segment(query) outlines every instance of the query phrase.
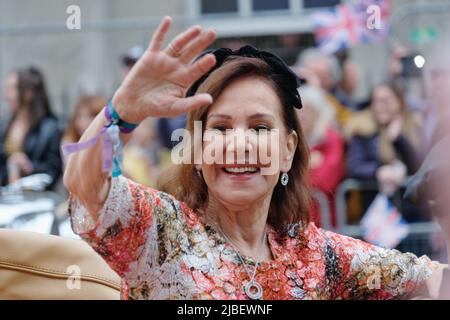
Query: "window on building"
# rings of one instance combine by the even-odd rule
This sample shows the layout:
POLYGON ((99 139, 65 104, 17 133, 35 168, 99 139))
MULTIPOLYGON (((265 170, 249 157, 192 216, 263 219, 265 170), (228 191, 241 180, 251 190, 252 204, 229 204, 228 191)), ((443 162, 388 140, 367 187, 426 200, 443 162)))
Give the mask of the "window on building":
POLYGON ((340 4, 341 1, 339 0, 303 0, 303 7, 306 8, 311 8, 330 7, 335 6, 340 4))
POLYGON ((223 13, 237 13, 238 11, 238 0, 228 0, 224 1, 212 0, 201 0, 201 10, 202 14, 223 13))
POLYGON ((276 10, 289 10, 289 0, 253 0, 253 10, 255 11, 276 10))
POLYGON ((245 11, 245 15, 270 13, 272 11, 292 11, 296 8, 301 10, 301 7, 305 9, 310 9, 332 7, 338 5, 343 1, 339 0, 294 0, 293 2, 290 0, 191 0, 196 3, 196 7, 200 15, 217 14, 239 14, 245 11), (291 8, 291 3, 296 4, 291 8))

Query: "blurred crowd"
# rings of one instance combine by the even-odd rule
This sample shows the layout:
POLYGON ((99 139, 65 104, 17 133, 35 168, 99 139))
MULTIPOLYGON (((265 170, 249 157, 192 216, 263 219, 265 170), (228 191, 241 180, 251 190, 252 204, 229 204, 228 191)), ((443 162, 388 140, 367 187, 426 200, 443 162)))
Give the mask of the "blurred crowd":
MULTIPOLYGON (((429 221, 431 217, 426 209, 410 203, 402 197, 406 179, 418 169, 427 153, 447 132, 447 124, 450 119, 448 104, 450 100, 450 69, 444 62, 445 54, 427 60, 421 80, 425 89, 421 99, 414 98, 407 89, 404 65, 405 52, 393 49, 388 77, 373 87, 367 101, 356 101, 353 97, 360 80, 357 67, 344 51, 333 55, 325 54, 315 47, 301 52, 292 68, 305 82, 300 91, 304 108, 297 111, 311 149, 310 181, 314 189, 322 193, 328 201, 331 225, 337 227, 336 190, 343 180, 349 178, 377 183, 378 189, 371 192, 352 191, 347 198, 347 215, 350 220, 358 221, 378 192, 386 194, 398 208, 407 222, 429 221)), ((3 81, 5 101, 10 111, 10 118, 2 120, 0 131, 0 185, 7 185, 22 177, 37 173, 47 173, 53 180, 49 188, 60 188, 63 163, 60 152, 60 144, 77 142, 92 120, 108 102, 109 97, 94 95, 81 96, 73 107, 72 115, 63 131, 50 105, 43 74, 35 66, 11 71, 3 81)), ((185 126, 185 116, 173 119, 146 119, 134 133, 124 152, 123 170, 125 175, 142 184, 154 186, 161 172, 170 165, 171 135, 172 131, 185 126)), ((142 48, 134 47, 123 58, 123 78, 144 52, 142 48)), ((318 203, 314 207, 314 218, 320 226, 322 217, 318 203)))
MULTIPOLYGON (((336 217, 334 201, 335 192, 342 179, 349 178, 365 181, 377 182, 378 190, 389 197, 400 210, 407 222, 427 221, 431 218, 424 208, 419 208, 403 199, 402 194, 407 177, 415 173, 432 147, 448 133, 447 126, 450 114, 447 106, 450 96, 450 70, 443 59, 444 55, 430 58, 422 79, 426 88, 424 96, 419 99, 412 96, 407 90, 405 74, 404 55, 399 55, 397 51, 393 52, 389 76, 372 88, 368 101, 358 102, 351 99, 359 81, 355 66, 348 58, 337 55, 325 55, 316 49, 306 49, 300 56, 295 68, 300 77, 304 78, 308 84, 300 90, 305 108, 298 112, 311 148, 311 181, 313 186, 327 195, 331 205, 332 225, 336 226, 336 217)), ((359 215, 366 210, 375 194, 370 192, 362 195, 357 193, 350 201, 348 215, 359 215), (360 210, 356 210, 354 206, 361 206, 360 210)))

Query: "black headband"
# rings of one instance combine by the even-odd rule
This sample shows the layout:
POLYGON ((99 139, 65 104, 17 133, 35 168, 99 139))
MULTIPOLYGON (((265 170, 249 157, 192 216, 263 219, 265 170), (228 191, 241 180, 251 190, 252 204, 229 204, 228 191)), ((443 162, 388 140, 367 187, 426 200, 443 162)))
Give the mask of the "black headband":
POLYGON ((289 67, 280 57, 268 52, 259 50, 251 46, 247 45, 237 50, 234 51, 228 48, 221 48, 214 50, 209 50, 204 52, 195 59, 197 60, 207 54, 212 53, 216 59, 216 64, 211 70, 193 84, 188 90, 185 97, 193 96, 195 94, 199 87, 212 72, 222 66, 228 57, 235 56, 259 58, 267 63, 270 67, 272 72, 269 76, 277 82, 286 94, 290 105, 298 109, 302 109, 302 103, 298 89, 302 83, 302 81, 289 67))

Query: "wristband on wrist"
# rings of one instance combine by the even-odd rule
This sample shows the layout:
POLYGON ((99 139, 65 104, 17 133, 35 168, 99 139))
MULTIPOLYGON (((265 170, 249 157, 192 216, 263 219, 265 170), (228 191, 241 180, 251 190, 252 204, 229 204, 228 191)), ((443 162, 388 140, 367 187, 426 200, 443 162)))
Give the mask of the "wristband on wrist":
POLYGON ((127 134, 132 132, 139 125, 126 122, 127 121, 122 120, 114 108, 111 101, 104 109, 104 115, 109 123, 102 128, 96 135, 87 141, 75 143, 66 144, 62 146, 62 152, 65 160, 68 155, 93 147, 95 145, 101 140, 103 144, 102 149, 102 172, 110 172, 113 178, 117 177, 121 175, 121 166, 123 159, 123 146, 119 136, 120 132, 127 134))
POLYGON ((125 133, 126 134, 130 133, 136 129, 138 125, 139 124, 135 124, 127 122, 121 119, 119 115, 115 109, 112 103, 112 101, 110 101, 106 107, 105 105, 104 112, 105 118, 111 123, 107 126, 116 125, 118 126, 121 133, 125 133))

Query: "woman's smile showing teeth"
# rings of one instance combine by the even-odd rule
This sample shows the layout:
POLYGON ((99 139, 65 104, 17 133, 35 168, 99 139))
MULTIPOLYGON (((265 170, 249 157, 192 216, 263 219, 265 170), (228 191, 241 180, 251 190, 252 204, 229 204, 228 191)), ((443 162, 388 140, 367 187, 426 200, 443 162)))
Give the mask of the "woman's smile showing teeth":
POLYGON ((227 167, 222 169, 229 174, 248 174, 255 173, 259 171, 259 168, 255 167, 227 167))

